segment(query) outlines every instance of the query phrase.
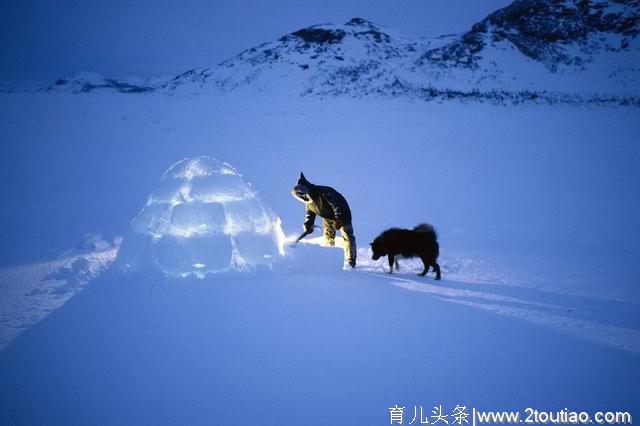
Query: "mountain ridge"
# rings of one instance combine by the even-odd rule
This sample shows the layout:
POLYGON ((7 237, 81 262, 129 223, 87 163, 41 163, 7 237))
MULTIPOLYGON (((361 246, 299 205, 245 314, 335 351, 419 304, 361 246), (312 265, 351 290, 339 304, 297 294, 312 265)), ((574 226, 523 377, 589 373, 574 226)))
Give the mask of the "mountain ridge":
POLYGON ((432 38, 410 37, 357 16, 342 25, 322 24, 298 29, 277 39, 245 50, 213 67, 194 68, 168 79, 114 79, 83 73, 59 80, 42 90, 79 93, 105 89, 126 93, 151 93, 223 94, 235 92, 263 92, 295 96, 402 97, 445 100, 451 98, 502 101, 508 99, 571 103, 640 104, 640 8, 640 0, 565 0, 518 0, 490 14, 465 33, 432 38))

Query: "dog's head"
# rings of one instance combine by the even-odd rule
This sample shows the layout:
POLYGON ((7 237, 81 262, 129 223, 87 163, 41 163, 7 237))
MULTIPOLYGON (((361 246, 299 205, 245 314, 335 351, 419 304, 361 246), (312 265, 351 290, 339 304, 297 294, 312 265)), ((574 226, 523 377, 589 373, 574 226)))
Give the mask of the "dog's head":
POLYGON ((377 239, 370 243, 371 249, 373 253, 372 258, 373 260, 377 260, 381 257, 387 255, 386 249, 385 249, 383 245, 379 239, 377 239))

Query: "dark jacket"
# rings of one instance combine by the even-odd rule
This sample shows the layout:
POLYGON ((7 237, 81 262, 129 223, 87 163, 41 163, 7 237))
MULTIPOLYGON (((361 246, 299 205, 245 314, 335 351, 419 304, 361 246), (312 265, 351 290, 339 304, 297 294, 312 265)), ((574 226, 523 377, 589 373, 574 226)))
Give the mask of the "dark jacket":
POLYGON ((298 181, 298 185, 302 185, 307 187, 309 191, 309 195, 312 202, 306 205, 305 228, 310 229, 314 224, 316 215, 328 220, 340 222, 343 225, 351 224, 352 220, 351 211, 345 198, 337 191, 330 187, 311 184, 302 173, 298 181))

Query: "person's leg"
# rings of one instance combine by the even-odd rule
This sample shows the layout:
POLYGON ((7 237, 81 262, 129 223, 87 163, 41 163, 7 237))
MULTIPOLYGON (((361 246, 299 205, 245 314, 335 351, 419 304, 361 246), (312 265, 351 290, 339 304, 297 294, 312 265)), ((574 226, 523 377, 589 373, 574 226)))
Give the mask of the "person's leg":
POLYGON ((323 228, 325 244, 329 246, 334 246, 335 244, 335 238, 336 232, 335 225, 333 221, 327 220, 325 219, 323 223, 323 228))
POLYGON ((344 254, 345 260, 350 266, 354 267, 356 263, 357 252, 356 249, 356 242, 355 237, 353 232, 353 228, 351 224, 346 224, 340 229, 341 233, 344 243, 344 254))

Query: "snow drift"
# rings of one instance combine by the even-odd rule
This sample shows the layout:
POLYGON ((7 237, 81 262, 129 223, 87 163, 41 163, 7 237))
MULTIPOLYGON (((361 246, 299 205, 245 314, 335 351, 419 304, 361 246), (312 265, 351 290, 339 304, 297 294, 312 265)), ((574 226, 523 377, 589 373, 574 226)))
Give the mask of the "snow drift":
POLYGON ((182 160, 172 166, 165 172, 156 189, 149 197, 145 206, 131 222, 130 231, 117 258, 117 265, 126 270, 158 270, 170 276, 183 277, 192 275, 203 278, 206 274, 236 270, 242 270, 260 265, 270 266, 280 256, 284 255, 284 236, 279 218, 268 208, 263 205, 256 192, 232 166, 212 158, 202 156, 182 160))

